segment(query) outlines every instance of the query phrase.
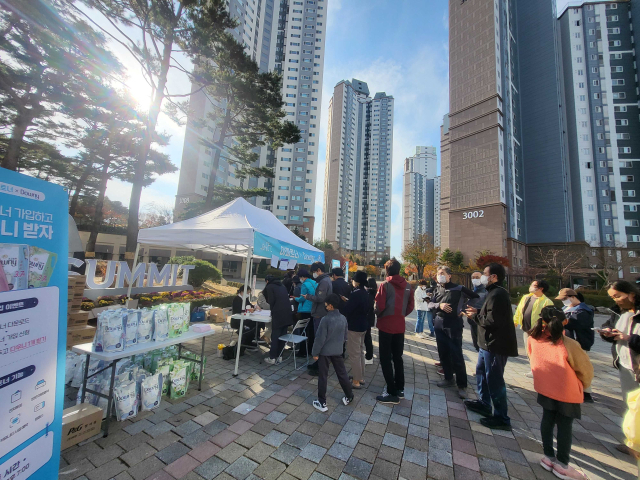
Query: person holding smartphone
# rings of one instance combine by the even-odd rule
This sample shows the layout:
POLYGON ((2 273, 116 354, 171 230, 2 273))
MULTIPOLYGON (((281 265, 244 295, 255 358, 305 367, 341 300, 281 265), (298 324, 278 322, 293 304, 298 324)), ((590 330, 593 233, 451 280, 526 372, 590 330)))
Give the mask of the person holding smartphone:
MULTIPOLYGON (((608 286, 608 294, 616 304, 612 309, 612 315, 599 331, 601 338, 605 341, 612 343, 612 352, 615 366, 618 370, 620 379, 623 399, 626 403, 628 393, 638 388, 640 383, 640 292, 634 284, 626 281, 617 281, 608 286)), ((626 445, 622 444, 615 447, 623 453, 631 453, 626 445)))

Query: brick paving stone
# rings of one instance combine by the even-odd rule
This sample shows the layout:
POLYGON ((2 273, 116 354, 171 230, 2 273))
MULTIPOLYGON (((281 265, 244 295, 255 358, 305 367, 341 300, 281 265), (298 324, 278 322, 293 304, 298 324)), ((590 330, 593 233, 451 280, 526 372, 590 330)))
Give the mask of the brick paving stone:
POLYGON ((429 462, 427 471, 428 477, 437 480, 450 480, 454 478, 454 472, 453 468, 436 462, 429 462))
POLYGON ((241 435, 250 430, 253 426, 251 423, 244 420, 238 420, 233 424, 228 427, 229 430, 239 435, 241 435))
POLYGON ((405 448, 403 456, 403 460, 425 467, 427 467, 427 453, 417 450, 410 448, 405 448))
POLYGON ((95 469, 94 465, 86 458, 77 462, 72 465, 68 465, 60 469, 58 475, 58 479, 66 480, 75 479, 85 474, 90 471, 95 469))
POLYGON ((112 445, 104 449, 102 449, 90 455, 89 459, 95 467, 99 467, 117 458, 125 452, 120 446, 116 445, 112 445))
POLYGON ((226 462, 230 464, 234 462, 248 451, 246 448, 236 443, 232 443, 215 454, 217 456, 226 462))
POLYGON ((205 426, 217 419, 218 417, 214 414, 209 411, 207 411, 195 417, 193 420, 195 422, 202 426, 205 426))
POLYGON ((280 423, 287 418, 287 414, 277 411, 272 411, 272 412, 265 416, 264 418, 265 420, 275 424, 279 424, 280 423))
POLYGON ((170 464, 190 451, 190 448, 180 443, 173 443, 164 449, 157 452, 155 455, 166 464, 170 464))
POLYGON ((266 435, 273 430, 274 426, 275 425, 271 423, 264 420, 261 420, 252 427, 251 430, 262 435, 266 435))
POLYGON ((314 472, 309 478, 309 480, 331 480, 331 477, 327 477, 327 476, 317 472, 314 472))
POLYGON ((157 458, 158 457, 153 456, 127 469, 127 471, 134 480, 143 480, 147 478, 151 473, 159 471, 163 469, 165 465, 162 461, 157 458))
POLYGON ((382 444, 396 449, 403 450, 405 443, 405 438, 395 435, 391 433, 385 433, 382 444))
POLYGON ((435 449, 444 450, 448 452, 452 452, 452 443, 451 439, 439 437, 435 435, 431 435, 429 438, 429 447, 435 449))
POLYGON ((263 438, 262 441, 263 442, 276 448, 277 448, 289 437, 285 434, 274 430, 272 431, 263 438))
POLYGON ((275 450, 275 448, 271 446, 261 442, 259 442, 246 453, 245 456, 259 463, 264 462, 275 450))
POLYGON ((207 441, 200 444, 188 453, 197 460, 203 462, 207 460, 220 451, 221 449, 220 447, 212 443, 207 441))
POLYGON ((203 429, 207 434, 214 436, 221 432, 227 428, 227 425, 223 423, 218 420, 214 420, 205 426, 203 429))
POLYGON ((346 462, 329 456, 325 456, 318 465, 316 471, 321 473, 333 479, 338 479, 342 471, 346 464, 346 462))
POLYGON ((382 459, 398 465, 401 463, 402 459, 403 451, 384 445, 383 444, 377 453, 376 458, 380 458, 382 459))
POLYGON ((357 478, 363 480, 367 480, 373 468, 373 464, 354 457, 351 457, 348 461, 343 471, 352 477, 357 478))
POLYGON ((301 425, 298 423, 294 422, 286 420, 275 426, 275 430, 279 431, 288 435, 290 435, 301 425))
POLYGON ((473 455, 470 455, 460 451, 453 449, 453 460, 454 464, 463 466, 464 467, 476 471, 480 470, 477 457, 473 455))
POLYGON ((377 458, 373 466, 371 473, 373 475, 375 475, 384 479, 393 479, 397 478, 400 469, 399 465, 389 462, 380 458, 377 458))
POLYGON ((175 478, 179 479, 185 476, 189 472, 195 468, 200 465, 200 462, 194 458, 188 455, 184 455, 175 461, 170 464, 166 466, 164 470, 175 478))
POLYGON ((386 423, 385 425, 378 423, 377 423, 372 420, 370 420, 365 428, 365 431, 368 431, 383 436, 386 432, 386 423))
POLYGON ((163 470, 156 472, 147 477, 146 476, 146 480, 172 480, 175 478, 174 477, 170 475, 170 474, 163 470))
POLYGON ((384 437, 368 431, 365 431, 362 435, 359 442, 377 449, 379 449, 384 437))
POLYGON ((101 465, 100 468, 97 468, 86 473, 86 477, 90 480, 107 480, 112 478, 119 474, 127 469, 127 466, 117 458, 106 463, 101 465))
POLYGON ((290 465, 293 461, 299 454, 301 450, 286 444, 281 444, 271 455, 271 457, 286 464, 286 465, 290 465))
POLYGON ((123 430, 131 435, 134 435, 143 431, 155 425, 147 419, 144 419, 137 422, 131 424, 123 428, 123 430))
POLYGON ((313 412, 315 413, 311 413, 307 419, 307 421, 321 425, 324 425, 328 418, 327 415, 321 412, 313 412))
POLYGON ((440 463, 447 466, 452 467, 453 463, 452 455, 449 451, 442 450, 435 448, 429 448, 428 457, 429 461, 440 463))
POLYGON ((208 460, 204 462, 199 466, 194 469, 194 472, 201 476, 206 480, 211 480, 218 477, 229 465, 227 463, 215 456, 213 456, 208 460))
POLYGON ((299 456, 297 456, 286 469, 286 473, 295 477, 300 480, 307 480, 315 470, 316 464, 299 456))
POLYGON ((339 434, 342 430, 342 425, 334 423, 330 421, 327 421, 321 428, 320 432, 326 433, 333 436, 338 436, 339 434))
POLYGON ((311 443, 307 444, 302 450, 300 454, 301 457, 316 463, 319 463, 327 452, 327 449, 311 443))
POLYGON ((345 445, 334 443, 328 451, 327 454, 332 457, 339 459, 346 462, 349 458, 354 449, 345 445))
POLYGON ((256 433, 252 431, 247 431, 235 440, 235 442, 247 448, 251 448, 259 442, 263 437, 263 436, 256 433))
POLYGON ((156 454, 156 449, 145 443, 135 449, 122 455, 120 458, 123 461, 130 467, 135 465, 148 458, 156 454))
POLYGON ((343 430, 336 439, 337 443, 348 446, 348 447, 355 448, 360 438, 360 434, 351 433, 345 430, 343 430))
POLYGON ((173 430, 174 426, 165 421, 161 421, 146 429, 144 432, 151 437, 155 438, 167 432, 173 430))
POLYGON ((466 480, 482 480, 482 475, 477 471, 463 467, 463 466, 455 464, 454 467, 454 473, 455 479, 466 480))
POLYGON ((272 458, 267 458, 255 469, 253 473, 259 477, 265 480, 275 480, 279 478, 282 473, 286 470, 287 466, 283 463, 276 460, 272 458))
POLYGON ((212 437, 210 441, 223 448, 233 442, 239 435, 228 430, 223 430, 223 431, 212 437))
POLYGON ((194 448, 198 445, 210 439, 212 437, 203 430, 204 429, 199 429, 181 439, 181 442, 190 447, 190 448, 194 448))
POLYGON ((303 449, 310 441, 312 437, 296 431, 284 442, 289 445, 290 445, 299 449, 303 449))
POLYGON ((165 448, 171 444, 176 442, 180 440, 179 436, 173 432, 169 431, 154 438, 150 438, 147 443, 157 450, 161 450, 165 448))
POLYGON ((245 457, 240 457, 224 471, 233 477, 237 480, 245 480, 259 465, 259 464, 245 457))
POLYGON ((258 411, 253 410, 243 417, 243 421, 244 420, 255 425, 257 423, 262 420, 265 416, 265 414, 258 411))
POLYGON ((488 473, 500 476, 506 478, 508 478, 507 470, 503 462, 498 461, 483 457, 478 458, 479 463, 480 471, 484 473, 488 473))

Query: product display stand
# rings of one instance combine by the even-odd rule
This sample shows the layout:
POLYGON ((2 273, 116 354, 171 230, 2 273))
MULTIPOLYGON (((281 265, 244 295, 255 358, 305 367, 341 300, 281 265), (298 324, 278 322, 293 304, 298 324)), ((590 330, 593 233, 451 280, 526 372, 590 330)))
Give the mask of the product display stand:
POLYGON ((206 332, 197 332, 189 331, 178 337, 159 342, 152 341, 130 347, 120 352, 96 352, 92 351, 93 345, 92 343, 83 344, 72 347, 72 351, 79 354, 86 355, 85 367, 83 375, 81 403, 84 403, 87 392, 108 400, 107 413, 105 421, 104 437, 108 436, 108 429, 114 398, 114 387, 116 372, 116 366, 118 361, 124 358, 145 353, 173 345, 178 345, 178 359, 183 359, 200 365, 200 372, 198 386, 198 390, 201 391, 202 379, 204 371, 204 360, 205 338, 215 333, 214 329, 206 332), (108 396, 102 393, 91 389, 87 389, 87 383, 88 379, 111 368, 110 386, 108 396), (196 340, 201 339, 201 345, 200 360, 196 360, 182 356, 182 349, 184 348, 183 343, 196 340), (109 362, 108 366, 90 375, 88 373, 91 357, 97 360, 101 360, 109 362))

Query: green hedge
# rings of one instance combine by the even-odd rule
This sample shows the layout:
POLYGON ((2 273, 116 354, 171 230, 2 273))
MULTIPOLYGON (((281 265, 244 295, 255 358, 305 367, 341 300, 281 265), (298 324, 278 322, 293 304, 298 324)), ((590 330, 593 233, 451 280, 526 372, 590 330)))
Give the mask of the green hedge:
POLYGON ((178 256, 170 258, 169 263, 195 266, 195 268, 190 271, 189 278, 189 282, 193 287, 198 288, 202 286, 207 280, 218 281, 222 278, 222 273, 214 265, 207 261, 198 259, 192 256, 178 256))
POLYGON ((190 303, 190 307, 191 313, 196 308, 205 305, 209 305, 220 308, 226 308, 231 307, 234 299, 237 295, 228 295, 230 296, 218 297, 204 300, 192 301, 190 303))

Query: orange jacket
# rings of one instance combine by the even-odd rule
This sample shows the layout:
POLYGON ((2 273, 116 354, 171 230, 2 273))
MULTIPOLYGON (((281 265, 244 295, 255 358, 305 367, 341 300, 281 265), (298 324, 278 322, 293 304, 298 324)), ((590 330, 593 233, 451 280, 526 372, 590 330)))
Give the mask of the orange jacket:
POLYGON ((551 343, 547 334, 539 339, 528 337, 527 350, 533 374, 535 391, 552 399, 567 403, 583 403, 583 389, 589 387, 594 376, 593 367, 588 356, 582 349, 578 342, 564 336, 560 342, 556 344, 551 343))

